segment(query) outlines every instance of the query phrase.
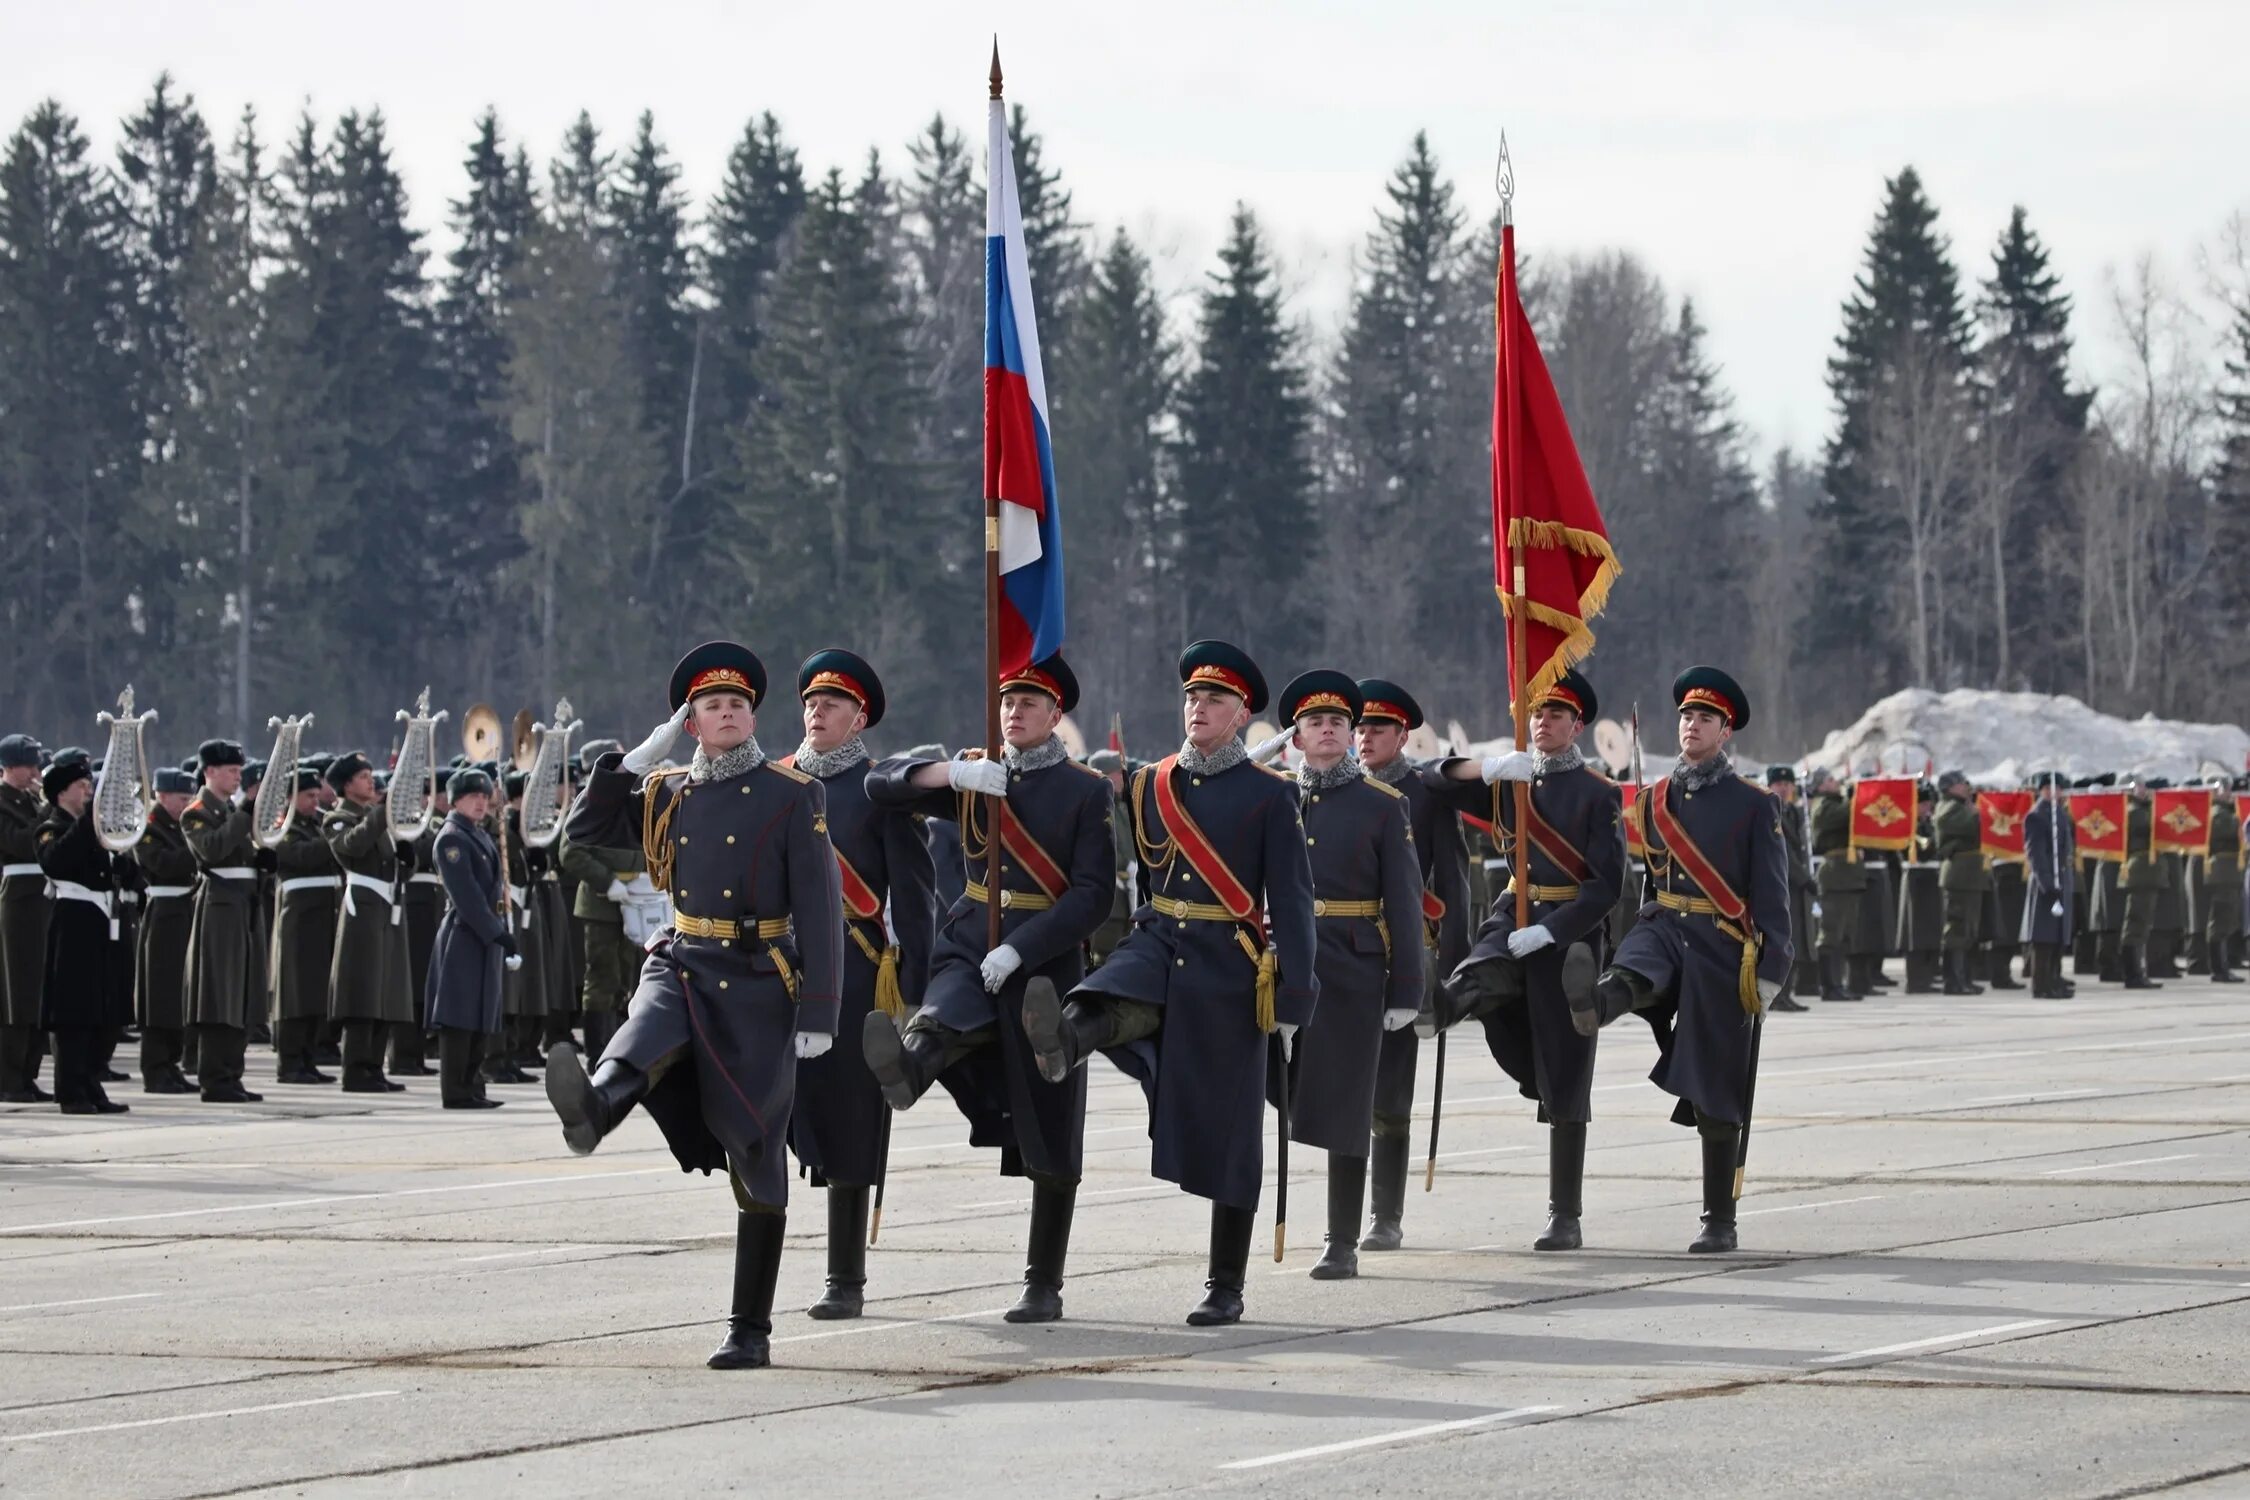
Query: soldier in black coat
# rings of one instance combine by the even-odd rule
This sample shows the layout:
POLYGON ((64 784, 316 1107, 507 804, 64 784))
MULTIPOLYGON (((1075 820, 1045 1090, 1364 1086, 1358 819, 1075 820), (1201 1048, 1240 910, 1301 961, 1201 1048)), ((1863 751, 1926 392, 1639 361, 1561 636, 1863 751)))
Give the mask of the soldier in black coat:
POLYGON ((1712 667, 1693 667, 1674 680, 1682 755, 1670 775, 1640 792, 1633 812, 1649 852, 1649 900, 1589 999, 1572 998, 1573 1019, 1584 1035, 1631 1009, 1670 1015, 1673 1024, 1651 1081, 1680 1099, 1702 1138, 1704 1230, 1689 1248, 1701 1254, 1736 1248, 1736 1198, 1755 1067, 1757 1028, 1765 1008, 1786 987, 1794 960, 1786 857, 1774 800, 1735 772, 1725 749, 1733 733, 1750 722, 1748 698, 1730 676, 1712 667))
POLYGON ((2036 774, 2031 783, 2038 795, 2023 823, 2027 881, 2021 925, 2021 940, 2031 947, 2031 986, 2033 998, 2072 999, 2076 987, 2062 975, 2062 954, 2072 947, 2077 916, 2075 825, 2067 812, 2068 779, 2059 771, 2036 774))
POLYGON ((965 888, 942 918, 922 1004, 902 1033, 884 1014, 863 1021, 862 1048, 875 1078, 894 1108, 908 1109, 934 1081, 942 1081, 971 1124, 971 1144, 1001 1149, 1003 1174, 1029 1176, 1034 1186, 1023 1295, 1005 1317, 1016 1323, 1053 1321, 1062 1315, 1061 1291, 1075 1197, 1083 1169, 1085 1074, 1071 1069, 1044 1076, 1024 1027, 1025 996, 1034 984, 1050 995, 1075 987, 1084 973, 1084 946, 1109 912, 1114 863, 1108 778, 1070 759, 1054 729, 1078 699, 1077 679, 1060 656, 1051 656, 1000 681, 1004 758, 995 764, 974 751, 950 761, 914 754, 885 761, 866 776, 866 793, 877 806, 924 814, 932 826, 966 830, 965 888), (988 854, 994 798, 1003 798, 1000 945, 989 943, 988 854))
POLYGON ((51 904, 37 856, 37 831, 47 812, 39 791, 43 749, 36 740, 20 733, 0 738, 0 1103, 52 1103, 52 1096, 36 1082, 46 1041, 40 1026, 41 990, 51 904))
POLYGON ((64 1114, 83 1115, 125 1113, 129 1106, 110 1100, 103 1086, 104 1032, 131 1022, 132 950, 124 935, 119 898, 132 865, 101 845, 89 807, 94 788, 90 764, 74 759, 51 764, 42 777, 49 810, 37 833, 38 861, 53 890, 54 907, 47 934, 42 1023, 55 1042, 55 1099, 64 1114))
POLYGON ((1024 1024, 1044 1075, 1059 1078, 1098 1049, 1142 1084, 1151 1110, 1152 1172, 1213 1203, 1208 1294, 1187 1318, 1196 1327, 1238 1322, 1263 1168, 1263 1085, 1274 1031, 1286 1058, 1292 1036, 1312 1018, 1319 991, 1315 962, 1318 940, 1307 838, 1291 780, 1251 763, 1239 735, 1268 697, 1264 679, 1247 654, 1225 642, 1190 644, 1179 659, 1186 738, 1179 752, 1135 774, 1129 797, 1139 856, 1142 896, 1133 932, 1063 1003, 1046 984, 1027 985, 1024 1024))
POLYGON ((669 690, 675 715, 630 753, 602 757, 568 816, 564 836, 612 848, 640 840, 652 880, 674 900, 674 923, 651 946, 628 1012, 590 1079, 571 1044, 560 1043, 548 1054, 547 1091, 573 1152, 589 1153, 637 1102, 644 1102, 685 1171, 727 1170, 739 1212, 734 1292, 726 1339, 708 1361, 714 1369, 768 1365, 771 1309, 784 1232, 788 1186, 785 1145, 798 1061, 820 1057, 833 1045, 844 942, 839 867, 827 834, 824 789, 811 775, 768 761, 753 736, 767 676, 756 656, 735 642, 711 642, 691 650, 674 669, 669 690), (648 775, 684 725, 690 726, 699 747, 689 768, 648 775))
POLYGON ((195 778, 183 769, 166 766, 153 772, 156 803, 134 855, 145 881, 143 913, 136 939, 135 1009, 141 1032, 139 1067, 145 1093, 186 1094, 196 1092, 182 1068, 188 1024, 187 961, 197 864, 178 819, 195 793, 195 778))
POLYGON ((517 942, 502 914, 505 880, 496 840, 484 828, 496 784, 481 768, 465 767, 453 772, 448 783, 449 813, 437 830, 431 852, 449 904, 432 941, 425 986, 425 1028, 438 1034, 441 1102, 449 1110, 498 1107, 485 1090, 483 1055, 503 1027, 503 975, 507 963, 518 958, 517 942))
POLYGON ((1482 1022, 1491 1052, 1550 1126, 1550 1223, 1533 1248, 1548 1251, 1580 1248, 1584 1161, 1596 1047, 1573 1023, 1571 1007, 1589 997, 1607 947, 1606 930, 1623 882, 1626 859, 1617 786, 1586 765, 1578 743, 1586 723, 1599 712, 1595 689, 1581 674, 1569 669, 1533 699, 1530 720, 1532 751, 1513 751, 1478 762, 1457 758, 1440 761, 1423 773, 1430 786, 1459 810, 1488 817, 1512 856, 1517 814, 1513 783, 1528 783, 1532 823, 1528 926, 1517 927, 1515 876, 1496 894, 1471 952, 1448 980, 1435 1007, 1439 1025, 1474 1017, 1482 1022))
POLYGON ((853 1046, 871 1015, 898 1022, 923 1000, 934 922, 931 865, 921 829, 907 809, 876 804, 868 793, 870 755, 860 735, 881 722, 887 704, 882 684, 870 664, 851 652, 831 648, 808 657, 797 674, 805 735, 799 749, 781 763, 812 776, 822 786, 830 844, 836 853, 845 937, 837 1032, 848 1044, 799 1065, 789 1144, 815 1185, 826 1188, 828 1216, 826 1293, 807 1313, 818 1321, 858 1317, 863 1309, 871 1189, 883 1171, 891 1114, 860 1046, 853 1046))
POLYGON ((1341 672, 1317 669, 1299 675, 1284 689, 1278 706, 1304 759, 1297 772, 1299 811, 1314 888, 1318 941, 1315 963, 1321 1002, 1280 1068, 1289 1069, 1290 1140, 1325 1150, 1328 1164, 1328 1220, 1324 1253, 1309 1274, 1315 1279, 1347 1279, 1357 1275, 1357 1247, 1382 1037, 1410 1028, 1423 1003, 1422 884, 1404 792, 1367 777, 1349 747, 1363 701, 1356 681, 1341 672))
MULTIPOLYGON (((1467 955, 1476 925, 1467 851, 1458 814, 1430 789, 1404 751, 1409 732, 1421 727, 1425 717, 1416 700, 1395 682, 1370 677, 1357 683, 1364 705, 1355 738, 1357 754, 1367 776, 1403 794, 1408 806, 1413 845, 1421 871, 1425 1014, 1435 984, 1467 955)), ((1372 1222, 1358 1249, 1384 1252, 1401 1248, 1416 1070, 1422 1037, 1414 1026, 1385 1030, 1380 1045, 1370 1143, 1369 1188, 1372 1222)))

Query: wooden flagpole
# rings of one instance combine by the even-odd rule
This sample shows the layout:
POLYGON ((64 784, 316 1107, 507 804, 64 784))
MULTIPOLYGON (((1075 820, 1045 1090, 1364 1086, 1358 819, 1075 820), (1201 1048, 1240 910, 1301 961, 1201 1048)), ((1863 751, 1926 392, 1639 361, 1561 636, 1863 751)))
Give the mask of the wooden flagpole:
MULTIPOLYGON (((1001 591, 999 564, 999 498, 996 484, 988 479, 985 499, 986 707, 986 757, 994 764, 1001 763, 1000 655, 1001 591)), ((992 798, 988 812, 985 884, 987 895, 987 951, 1001 945, 1002 841, 1000 832, 1001 798, 992 798)), ((1002 99, 1003 76, 995 36, 988 78, 990 101, 1002 99)), ((994 421, 987 384, 985 427, 987 449, 994 441, 994 421)), ((993 179, 1002 164, 988 161, 988 193, 1001 190, 993 179)), ((998 471, 988 462, 988 475, 998 471)))
MULTIPOLYGON (((1503 515, 1519 514, 1522 493, 1520 391, 1515 309, 1520 305, 1512 208, 1513 186, 1512 163, 1503 132, 1496 178, 1500 200, 1501 238, 1501 284, 1499 323, 1506 454, 1497 476, 1504 486, 1503 515)), ((1529 705, 1526 701, 1528 631, 1527 573, 1524 554, 1529 528, 1522 537, 1508 539, 1515 605, 1510 622, 1509 674, 1515 749, 1520 752, 1527 749, 1529 705)), ((1514 782, 1514 834, 1510 860, 1515 892, 1515 930, 1522 931, 1530 925, 1530 872, 1528 856, 1529 783, 1514 782)))

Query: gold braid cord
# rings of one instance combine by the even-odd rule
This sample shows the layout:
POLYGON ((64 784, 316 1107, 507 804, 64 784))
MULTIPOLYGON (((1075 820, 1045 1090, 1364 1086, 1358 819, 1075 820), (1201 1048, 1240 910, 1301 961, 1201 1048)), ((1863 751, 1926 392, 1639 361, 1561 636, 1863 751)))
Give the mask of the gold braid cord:
POLYGON ((1553 657, 1541 665, 1525 685, 1527 702, 1536 703, 1561 675, 1592 652, 1596 639, 1588 623, 1603 607, 1621 568, 1609 540, 1597 533, 1568 526, 1562 522, 1515 517, 1509 521, 1506 543, 1511 552, 1519 553, 1528 548, 1567 550, 1601 559, 1594 578, 1580 594, 1576 616, 1533 600, 1521 600, 1505 589, 1496 589, 1506 617, 1512 618, 1520 602, 1528 611, 1527 619, 1562 633, 1565 638, 1553 657))
POLYGON ((674 847, 669 840, 669 831, 678 799, 676 793, 659 798, 664 781, 685 771, 655 773, 644 781, 640 794, 642 801, 642 848, 651 881, 657 889, 668 892, 672 889, 674 847), (660 812, 657 805, 660 799, 663 804, 660 812))

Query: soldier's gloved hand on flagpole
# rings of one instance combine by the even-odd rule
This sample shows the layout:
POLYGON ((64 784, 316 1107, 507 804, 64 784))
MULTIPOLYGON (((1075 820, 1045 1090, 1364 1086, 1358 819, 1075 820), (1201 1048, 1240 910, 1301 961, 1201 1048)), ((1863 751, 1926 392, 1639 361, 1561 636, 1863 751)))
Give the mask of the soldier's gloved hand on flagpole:
POLYGON ((1296 1023, 1277 1023, 1276 1030, 1281 1039, 1284 1061, 1290 1061, 1293 1056, 1293 1039, 1299 1028, 1296 1023))
POLYGON ((825 1054, 832 1048, 834 1037, 828 1033, 797 1032, 794 1037, 794 1049, 796 1057, 801 1060, 813 1060, 825 1054))
POLYGON ((1011 945, 1004 943, 989 952, 980 965, 980 971, 984 988, 991 993, 998 993, 1022 962, 1020 955, 1011 945))
POLYGON ((1756 982, 1762 1009, 1770 1008, 1772 1004, 1782 993, 1785 987, 1785 980, 1771 980, 1761 977, 1756 982))
POLYGON ((1004 764, 989 760, 956 760, 948 763, 947 775, 950 788, 984 795, 1005 796, 1008 789, 1008 774, 1004 764))
POLYGON ((1398 1031, 1412 1024, 1421 1013, 1416 1007, 1386 1009, 1383 1014, 1383 1030, 1387 1032, 1398 1031))
POLYGON ((1487 784, 1502 781, 1526 782, 1533 779, 1536 761, 1533 752, 1518 750, 1486 758, 1482 763, 1482 778, 1487 784))
POLYGON ((623 768, 636 774, 644 773, 661 761, 676 739, 691 711, 692 705, 684 702, 677 712, 655 730, 641 743, 625 754, 622 762, 623 768))
POLYGON ((1542 924, 1536 924, 1512 931, 1507 936, 1507 946, 1511 957, 1521 959, 1552 945, 1554 941, 1553 933, 1542 924))
POLYGON ((630 899, 630 891, 621 879, 613 878, 604 894, 608 900, 621 905, 630 899))

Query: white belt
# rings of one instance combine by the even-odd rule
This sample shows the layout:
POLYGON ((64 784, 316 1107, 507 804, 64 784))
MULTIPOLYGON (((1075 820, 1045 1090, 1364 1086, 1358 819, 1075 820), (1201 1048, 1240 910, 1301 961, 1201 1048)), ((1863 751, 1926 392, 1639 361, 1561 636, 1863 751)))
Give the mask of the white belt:
POLYGON ((334 891, 340 887, 340 881, 335 877, 297 877, 281 881, 277 887, 279 894, 286 894, 298 890, 318 888, 334 891))
POLYGON ((372 893, 390 907, 390 920, 393 925, 400 923, 400 912, 393 900, 393 888, 391 883, 358 873, 346 873, 343 897, 343 910, 350 915, 357 915, 353 888, 364 889, 372 893))
POLYGON ((99 891, 71 881, 52 880, 49 887, 53 899, 81 901, 101 908, 108 921, 109 935, 113 942, 121 937, 121 929, 113 898, 115 893, 108 891, 99 891))
POLYGON ((416 872, 409 876, 408 884, 426 884, 443 886, 442 876, 434 872, 416 872))
POLYGON ((208 867, 203 872, 206 876, 237 880, 255 880, 258 872, 254 867, 238 866, 228 867, 208 867))
POLYGON ((146 895, 151 901, 192 896, 194 889, 193 885, 164 885, 147 887, 146 895))
POLYGON ((118 900, 126 906, 135 906, 139 904, 141 897, 140 892, 128 889, 117 892, 118 900))
POLYGON ((0 879, 30 876, 44 876, 44 870, 38 863, 11 863, 0 867, 0 879))

